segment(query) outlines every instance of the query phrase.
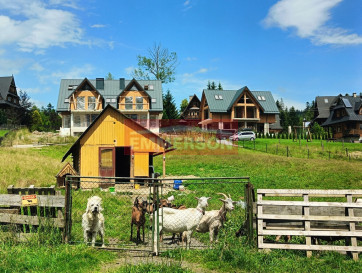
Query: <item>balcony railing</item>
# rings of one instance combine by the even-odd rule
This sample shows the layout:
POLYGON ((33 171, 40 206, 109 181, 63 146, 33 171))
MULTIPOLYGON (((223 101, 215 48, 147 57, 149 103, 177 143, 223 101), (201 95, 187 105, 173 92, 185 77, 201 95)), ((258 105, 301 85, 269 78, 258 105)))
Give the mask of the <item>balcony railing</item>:
POLYGON ((146 103, 119 103, 119 109, 122 110, 149 110, 149 105, 146 103))

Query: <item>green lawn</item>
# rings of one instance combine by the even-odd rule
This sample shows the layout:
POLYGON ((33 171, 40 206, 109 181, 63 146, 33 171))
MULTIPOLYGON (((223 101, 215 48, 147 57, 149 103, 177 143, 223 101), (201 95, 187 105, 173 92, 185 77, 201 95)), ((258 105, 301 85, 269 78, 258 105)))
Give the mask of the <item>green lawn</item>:
MULTIPOLYGON (((189 145, 184 149, 180 148, 166 155, 166 169, 167 175, 179 176, 192 175, 199 177, 238 176, 249 176, 255 188, 275 188, 360 189, 362 185, 362 162, 358 160, 316 159, 299 158, 276 155, 250 149, 224 147, 204 149, 202 145, 195 147, 189 145)), ((220 242, 213 249, 182 251, 171 251, 163 254, 171 258, 188 260, 197 263, 206 268, 227 272, 357 272, 361 271, 361 261, 355 262, 345 256, 330 252, 321 253, 311 259, 305 258, 305 252, 295 251, 273 251, 268 254, 260 253, 254 248, 247 247, 245 238, 236 238, 234 235, 243 219, 243 210, 237 209, 229 216, 225 226, 220 233, 220 242)), ((58 242, 31 242, 24 245, 4 241, 0 239, 0 259, 4 261, 0 266, 0 272, 25 272, 70 272, 99 272, 103 262, 110 262, 118 256, 111 252, 99 251, 80 245, 63 245, 58 242)), ((55 183, 54 176, 65 163, 60 163, 62 157, 69 147, 70 146, 51 146, 38 149, 19 150, 11 148, 0 148, 0 160, 6 164, 0 170, 0 190, 4 191, 9 184, 22 185, 51 185, 55 183)), ((130 215, 127 209, 126 214, 119 213, 123 207, 131 208, 131 200, 118 195, 108 198, 109 192, 96 192, 105 199, 106 227, 106 234, 124 241, 128 240, 130 215)), ((235 200, 243 195, 243 187, 221 184, 212 187, 208 185, 194 185, 187 188, 193 193, 185 196, 176 196, 177 202, 185 203, 190 207, 195 205, 194 195, 205 195, 214 197, 210 201, 210 208, 219 208, 221 203, 216 192, 230 193, 235 200)), ((74 196, 75 207, 73 213, 78 217, 74 231, 77 240, 81 240, 80 216, 83 212, 87 197, 93 193, 85 191, 74 196)), ((120 265, 111 272, 163 272, 169 272, 164 265, 157 266, 151 265, 125 267, 120 265)), ((156 171, 162 172, 162 156, 157 156, 154 161, 156 171)), ((207 242, 207 234, 195 235, 202 241, 207 242)), ((171 191, 167 196, 177 193, 171 191)), ((181 270, 176 266, 174 271, 181 270)))
POLYGON ((296 141, 289 139, 273 139, 259 138, 254 141, 241 141, 235 142, 241 147, 248 149, 260 151, 266 153, 283 156, 303 158, 326 159, 349 160, 357 160, 362 162, 362 144, 360 143, 328 142, 324 140, 313 140, 311 143, 304 139, 296 141))
POLYGON ((0 137, 6 136, 4 135, 9 132, 8 130, 0 130, 0 137))

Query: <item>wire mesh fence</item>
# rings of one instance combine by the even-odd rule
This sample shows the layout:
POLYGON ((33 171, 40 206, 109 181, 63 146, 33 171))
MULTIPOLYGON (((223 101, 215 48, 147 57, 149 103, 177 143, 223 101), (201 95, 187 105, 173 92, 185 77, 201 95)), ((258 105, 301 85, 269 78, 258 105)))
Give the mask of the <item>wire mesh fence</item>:
POLYGON ((174 178, 170 179, 134 178, 122 178, 110 177, 106 178, 69 176, 67 180, 67 238, 69 243, 85 243, 92 245, 113 248, 147 251, 155 253, 180 247, 197 248, 211 247, 221 237, 228 232, 233 232, 241 227, 245 220, 245 204, 243 200, 245 193, 245 186, 249 181, 249 177, 227 178, 174 178))

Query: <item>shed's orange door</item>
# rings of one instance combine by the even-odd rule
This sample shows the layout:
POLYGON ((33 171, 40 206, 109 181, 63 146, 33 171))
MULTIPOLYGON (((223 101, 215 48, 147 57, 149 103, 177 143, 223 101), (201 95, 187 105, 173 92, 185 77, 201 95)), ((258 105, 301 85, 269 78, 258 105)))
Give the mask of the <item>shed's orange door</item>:
POLYGON ((99 176, 108 177, 114 177, 115 173, 115 149, 112 147, 107 148, 103 147, 99 147, 99 176))

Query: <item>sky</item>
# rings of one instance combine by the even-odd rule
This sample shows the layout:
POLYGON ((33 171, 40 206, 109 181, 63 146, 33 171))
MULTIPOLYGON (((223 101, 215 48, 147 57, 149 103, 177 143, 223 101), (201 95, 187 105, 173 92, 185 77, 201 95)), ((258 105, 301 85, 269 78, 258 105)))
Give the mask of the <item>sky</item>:
POLYGON ((362 0, 356 0, 185 0, 135 0, 131 1, 113 0, 47 0, 0 0, 0 76, 14 75, 17 87, 27 92, 37 106, 56 105, 61 79, 106 77, 109 71, 116 78, 132 79, 132 72, 137 66, 137 55, 148 55, 148 49, 159 43, 171 52, 177 52, 178 62, 174 83, 163 84, 163 92, 170 90, 178 107, 183 99, 195 94, 201 98, 202 91, 210 81, 220 82, 225 90, 235 90, 244 86, 257 91, 271 91, 276 100, 282 98, 287 106, 302 109, 317 96, 362 92, 362 0))

